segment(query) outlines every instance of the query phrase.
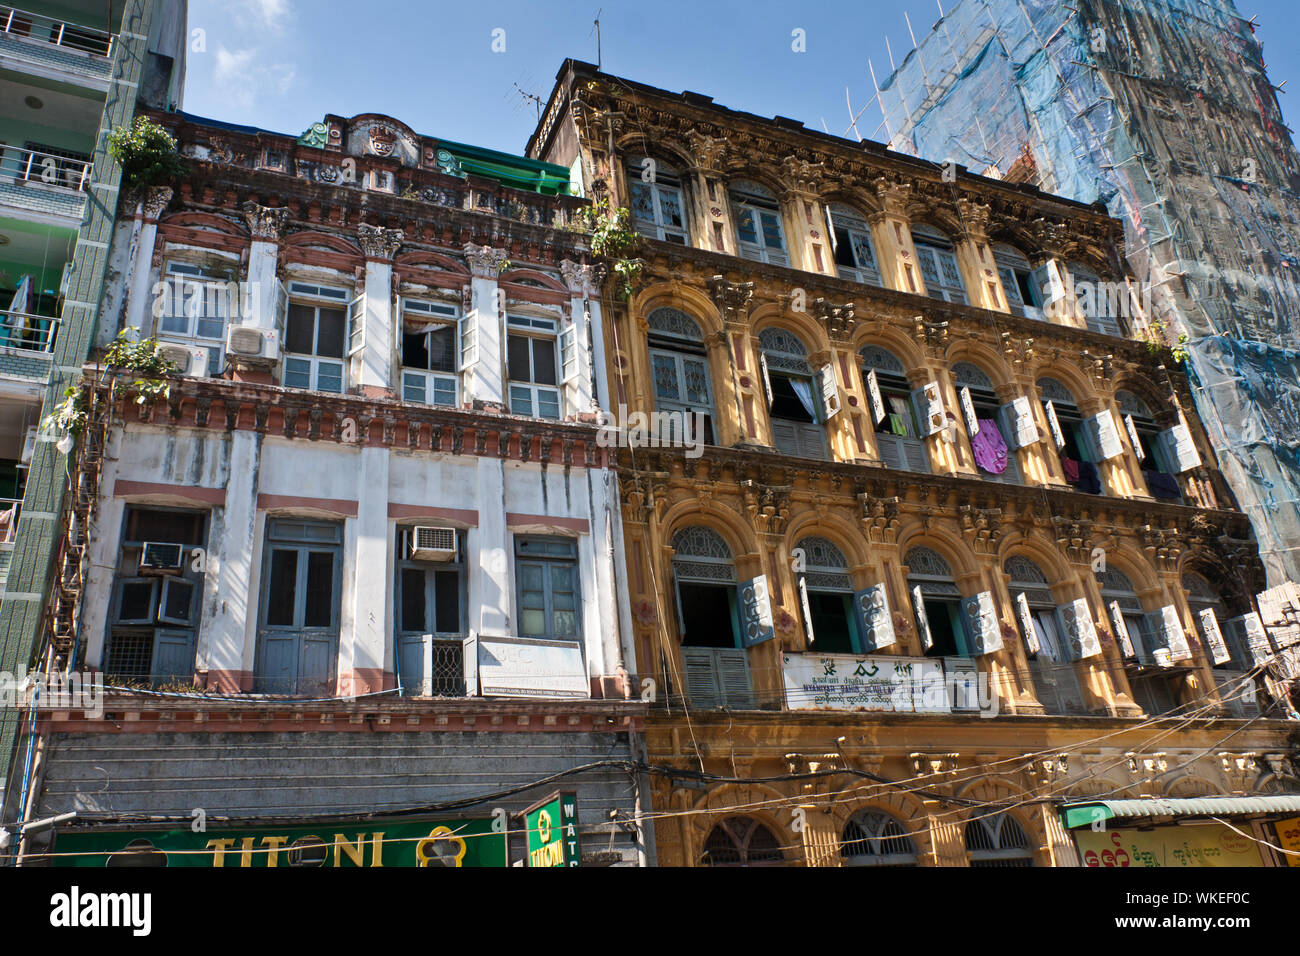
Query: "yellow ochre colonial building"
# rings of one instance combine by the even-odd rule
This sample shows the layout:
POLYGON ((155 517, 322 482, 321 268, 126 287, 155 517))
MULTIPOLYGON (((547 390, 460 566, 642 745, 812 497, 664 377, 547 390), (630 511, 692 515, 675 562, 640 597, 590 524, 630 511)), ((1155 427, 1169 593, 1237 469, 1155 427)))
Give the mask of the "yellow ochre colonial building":
POLYGON ((641 246, 604 284, 603 312, 625 548, 624 584, 634 630, 634 683, 652 704, 646 731, 656 858, 660 865, 1107 865, 1165 851, 1160 842, 1176 821, 1203 823, 1177 859, 1283 866, 1275 823, 1300 811, 1290 682, 1296 677, 1291 584, 1269 591, 1251 531, 1215 465, 1178 353, 1145 318, 1144 299, 1121 257, 1123 227, 1102 211, 1016 183, 1016 169, 996 180, 805 129, 800 122, 731 111, 696 93, 669 93, 566 61, 527 154, 568 168, 589 197, 626 209, 641 246), (638 412, 650 430, 629 427, 638 412))

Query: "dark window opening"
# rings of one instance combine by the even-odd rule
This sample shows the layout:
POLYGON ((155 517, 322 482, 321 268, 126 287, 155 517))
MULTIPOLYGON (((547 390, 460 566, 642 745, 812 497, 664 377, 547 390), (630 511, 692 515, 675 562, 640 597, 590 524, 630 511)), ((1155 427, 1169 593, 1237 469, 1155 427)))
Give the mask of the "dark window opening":
MULTIPOLYGON (((773 374, 770 378, 772 393, 771 416, 782 420, 816 424, 816 420, 809 412, 798 396, 789 379, 783 376, 773 374)), ((812 387, 809 381, 807 386, 812 387)))
POLYGON ((813 650, 819 653, 856 653, 851 622, 851 598, 847 594, 828 592, 809 592, 808 599, 814 635, 813 650))
POLYGON ((682 645, 688 647, 725 648, 739 647, 734 620, 734 591, 731 587, 683 582, 678 584, 682 619, 682 645))

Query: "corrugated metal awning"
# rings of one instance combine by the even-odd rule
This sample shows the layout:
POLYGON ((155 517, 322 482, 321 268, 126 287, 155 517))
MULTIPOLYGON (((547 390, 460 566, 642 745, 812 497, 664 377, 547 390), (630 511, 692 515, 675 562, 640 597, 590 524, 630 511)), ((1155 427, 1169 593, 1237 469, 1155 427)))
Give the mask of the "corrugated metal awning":
POLYGON ((1300 793, 1262 796, 1150 799, 1129 799, 1081 802, 1065 804, 1060 811, 1066 827, 1070 829, 1106 820, 1158 817, 1201 817, 1300 812, 1300 793))

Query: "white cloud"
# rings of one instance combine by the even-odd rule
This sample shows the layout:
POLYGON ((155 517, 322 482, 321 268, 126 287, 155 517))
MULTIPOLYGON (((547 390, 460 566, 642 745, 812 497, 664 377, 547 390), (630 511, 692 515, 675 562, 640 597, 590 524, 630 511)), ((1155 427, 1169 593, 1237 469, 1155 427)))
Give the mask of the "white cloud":
POLYGON ((295 78, 295 67, 290 63, 260 63, 261 51, 256 49, 243 49, 232 51, 220 45, 216 50, 213 80, 218 93, 232 106, 238 108, 252 107, 255 96, 271 93, 283 95, 290 89, 295 78))
POLYGON ((282 32, 287 26, 294 13, 290 0, 237 0, 234 9, 237 18, 252 20, 256 27, 276 33, 282 32))

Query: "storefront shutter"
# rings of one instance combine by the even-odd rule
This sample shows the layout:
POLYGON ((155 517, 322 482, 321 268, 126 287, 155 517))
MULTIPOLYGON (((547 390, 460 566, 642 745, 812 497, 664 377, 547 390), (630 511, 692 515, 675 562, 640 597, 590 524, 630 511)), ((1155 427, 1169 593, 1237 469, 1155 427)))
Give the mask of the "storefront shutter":
POLYGON ((1101 412, 1083 421, 1083 433, 1090 452, 1099 461, 1109 460, 1122 454, 1123 448, 1113 417, 1109 409, 1103 409, 1101 412))
POLYGON ((1057 608, 1057 615, 1062 637, 1063 652, 1069 655, 1071 661, 1083 660, 1099 655, 1101 651, 1101 647, 1086 599, 1080 598, 1057 608))
POLYGON ((766 576, 760 575, 750 580, 739 584, 737 588, 741 626, 742 647, 748 648, 767 641, 774 638, 773 618, 766 576))
POLYGON ((1027 397, 1022 396, 999 408, 998 416, 1001 429, 1009 448, 1013 450, 1037 443, 1040 436, 1033 416, 1031 400, 1027 397))
POLYGON ((924 598, 920 586, 914 586, 911 591, 915 618, 918 629, 918 633, 923 651, 927 651, 933 648, 933 639, 924 605, 924 598))
POLYGON ((1197 467, 1202 463, 1188 426, 1180 424, 1157 434, 1157 445, 1161 450, 1166 461, 1175 472, 1180 474, 1197 467))
POLYGON ((1197 612, 1198 621, 1214 664, 1222 664, 1228 662, 1231 658, 1217 620, 1214 610, 1210 607, 1197 612))
POLYGON ((854 607, 866 651, 879 651, 896 644, 896 635, 885 587, 883 583, 856 592, 853 599, 854 607))
POLYGON ((972 649, 976 656, 982 656, 1002 649, 1003 643, 1000 625, 992 593, 985 591, 971 597, 964 598, 962 603, 967 625, 967 630, 973 645, 972 649))
POLYGON ((911 396, 922 435, 927 436, 935 434, 947 425, 946 413, 940 388, 937 382, 932 382, 912 392, 911 396))
POLYGON ((829 421, 841 408, 841 404, 835 371, 833 365, 828 363, 818 371, 817 378, 823 416, 822 423, 829 421))
POLYGON ((1016 609, 1027 653, 1031 655, 1038 655, 1042 650, 1026 595, 1022 592, 1016 595, 1016 609))

